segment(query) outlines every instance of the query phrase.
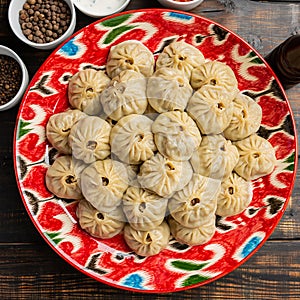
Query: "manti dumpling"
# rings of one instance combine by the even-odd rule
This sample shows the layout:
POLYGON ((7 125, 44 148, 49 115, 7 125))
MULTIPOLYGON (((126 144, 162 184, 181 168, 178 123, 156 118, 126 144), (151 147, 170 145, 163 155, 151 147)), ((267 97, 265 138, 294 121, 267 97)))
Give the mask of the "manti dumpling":
POLYGON ((102 212, 96 209, 87 201, 84 199, 79 202, 77 207, 76 214, 78 218, 79 224, 83 230, 84 230, 94 237, 103 239, 107 239, 111 238, 120 233, 123 229, 125 225, 126 219, 123 212, 122 208, 120 206, 108 213, 106 212, 102 212))
POLYGON ((223 217, 236 215, 240 213, 246 209, 252 199, 252 193, 253 195, 252 189, 251 182, 247 181, 234 172, 229 176, 229 177, 222 182, 221 186, 221 190, 218 196, 217 201, 217 207, 216 214, 223 217))
POLYGON ((110 79, 104 71, 92 69, 86 69, 78 71, 75 75, 73 75, 69 81, 68 88, 68 96, 69 102, 71 106, 80 110, 84 112, 89 115, 100 115, 102 108, 99 99, 101 93, 104 89, 109 83, 110 79))
POLYGON ((159 153, 157 153, 142 164, 138 176, 138 181, 143 188, 147 189, 156 193, 162 197, 167 197, 171 195, 176 191, 180 190, 189 182, 192 177, 193 171, 189 161, 184 161, 180 162, 171 160, 166 158, 159 153))
POLYGON ((224 131, 224 137, 233 141, 241 140, 257 132, 261 124, 262 116, 262 110, 259 104, 256 103, 253 99, 246 95, 239 93, 233 101, 234 108, 233 109, 233 115, 228 127, 224 131))
POLYGON ((110 138, 111 151, 112 155, 116 155, 118 159, 128 164, 139 164, 153 156, 155 151, 157 150, 154 141, 154 137, 151 129, 153 121, 144 115, 132 114, 121 118, 113 128, 112 127, 110 138))
POLYGON ((152 229, 158 226, 163 222, 167 208, 168 198, 163 198, 154 193, 152 193, 141 188, 135 187, 129 187, 123 197, 123 209, 128 221, 132 228, 143 231, 152 229))
POLYGON ((111 127, 108 122, 98 117, 92 116, 88 116, 80 120, 72 127, 69 136, 69 144, 72 150, 72 154, 73 154, 75 158, 83 160, 86 163, 91 163, 95 161, 100 159, 104 159, 110 155, 110 148, 109 139, 110 135, 111 127))
POLYGON ((169 242, 170 236, 170 229, 167 223, 164 221, 163 223, 156 227, 150 230, 145 231, 137 230, 133 228, 128 224, 124 227, 124 237, 127 244, 135 253, 141 256, 151 256, 155 255, 159 253, 166 248, 169 242))
POLYGON ((167 46, 163 49, 162 53, 160 53, 156 62, 156 70, 157 70, 163 67, 167 67, 174 68, 182 72, 187 79, 190 80, 192 69, 198 66, 203 64, 205 60, 204 56, 200 50, 192 45, 182 40, 173 42, 167 46))
POLYGON ((178 161, 189 160, 195 150, 199 147, 201 140, 201 135, 199 130, 196 124, 192 118, 185 112, 177 111, 172 111, 160 114, 155 120, 152 126, 152 131, 154 135, 154 139, 157 147, 160 153, 172 160, 178 161))
POLYGON ((148 102, 146 95, 146 78, 139 73, 131 70, 122 71, 118 76, 113 78, 109 86, 101 93, 100 100, 103 110, 105 116, 117 121, 124 116, 132 114, 143 114, 147 108, 148 102))
POLYGON ((91 164, 82 172, 81 177, 81 187, 82 193, 87 201, 88 201, 98 210, 102 212, 110 212, 114 209, 121 204, 123 194, 126 190, 128 186, 128 178, 127 171, 125 167, 121 162, 115 161, 111 159, 106 159, 97 161, 91 164))
POLYGON ((217 180, 202 176, 198 174, 194 174, 192 178, 188 184, 181 190, 175 193, 170 199, 168 204, 168 208, 173 218, 184 227, 193 228, 199 227, 208 221, 208 220, 213 218, 217 207, 217 198, 220 192, 221 182, 217 180))
POLYGON ((176 110, 184 111, 186 107, 187 103, 193 92, 193 90, 189 83, 189 80, 180 72, 176 69, 166 67, 162 67, 155 72, 148 80, 147 89, 147 94, 148 100, 151 106, 159 113, 176 110))
POLYGON ((218 134, 224 131, 228 126, 232 118, 233 112, 233 102, 230 95, 226 91, 223 87, 217 86, 213 86, 205 85, 194 93, 190 100, 186 109, 188 113, 196 122, 202 134, 218 134))
POLYGON ((68 139, 70 131, 74 124, 78 122, 81 118, 86 117, 86 114, 76 109, 73 110, 71 109, 69 110, 52 115, 49 119, 46 126, 46 134, 47 138, 53 147, 61 153, 66 154, 71 154, 72 150, 69 144, 68 139))
POLYGON ((118 75, 125 70, 132 70, 140 73, 147 77, 152 76, 154 69, 154 57, 152 53, 144 44, 139 41, 135 40, 128 40, 111 47, 107 60, 106 68, 108 75, 112 78, 118 75))
POLYGON ((239 91, 238 86, 238 82, 235 75, 233 71, 229 66, 222 62, 216 61, 209 61, 193 69, 191 77, 191 83, 192 87, 196 90, 200 88, 205 85, 212 86, 219 86, 224 88, 231 96, 231 100, 236 96, 239 91))
POLYGON ((82 172, 86 166, 83 162, 76 159, 70 155, 65 155, 57 158, 54 162, 48 169, 46 173, 45 180, 46 185, 49 191, 50 191, 56 196, 60 198, 71 199, 82 199, 81 186, 81 178, 82 172))
POLYGON ((215 215, 211 218, 207 219, 207 222, 203 224, 199 227, 191 229, 183 226, 175 220, 170 216, 169 215, 168 222, 170 227, 171 233, 171 234, 178 242, 192 246, 201 245, 209 241, 213 236, 216 230, 215 221, 215 215))
POLYGON ((253 134, 248 137, 240 141, 234 143, 238 150, 239 156, 238 162, 233 170, 246 180, 253 180, 266 175, 270 174, 273 170, 275 166, 276 162, 276 158, 275 151, 273 147, 269 141, 261 137, 256 134, 253 134))
POLYGON ((230 176, 231 173, 238 162, 239 158, 239 153, 237 147, 233 145, 231 141, 227 140, 220 134, 219 135, 203 136, 201 144, 193 154, 190 161, 195 172, 204 176, 222 180, 230 176))

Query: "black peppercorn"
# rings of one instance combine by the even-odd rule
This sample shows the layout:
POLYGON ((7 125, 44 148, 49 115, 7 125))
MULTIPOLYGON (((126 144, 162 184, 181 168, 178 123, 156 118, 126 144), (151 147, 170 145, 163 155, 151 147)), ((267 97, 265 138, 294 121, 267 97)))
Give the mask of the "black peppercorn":
POLYGON ((69 26, 71 22, 71 12, 69 7, 65 1, 61 0, 54 1, 52 0, 27 0, 23 6, 23 9, 19 11, 19 22, 23 33, 27 38, 28 40, 33 41, 37 43, 46 43, 54 40, 58 38, 65 33, 69 26), (51 33, 46 33, 49 29, 51 33), (56 34, 52 34, 54 30, 56 34))
POLYGON ((21 68, 18 63, 15 59, 9 56, 5 55, 0 55, 0 105, 3 105, 9 102, 17 93, 21 85, 22 77, 22 73, 21 68))

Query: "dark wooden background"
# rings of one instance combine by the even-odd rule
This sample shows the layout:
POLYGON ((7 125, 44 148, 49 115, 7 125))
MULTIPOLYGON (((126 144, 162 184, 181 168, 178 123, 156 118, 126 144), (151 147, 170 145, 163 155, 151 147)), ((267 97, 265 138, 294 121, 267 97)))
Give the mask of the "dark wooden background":
MULTIPOLYGON (((69 265, 54 252, 37 232, 25 210, 16 185, 13 162, 13 136, 18 107, 0 113, 0 295, 1 299, 131 299, 256 299, 300 299, 300 188, 298 175, 291 199, 284 215, 273 234, 258 252, 237 269, 226 276, 205 286, 177 293, 152 295, 123 291, 98 282, 84 275, 69 265)), ((289 36, 300 31, 300 1, 267 1, 233 0, 229 1, 206 0, 192 12, 213 20, 235 32, 255 47, 263 56, 289 36)), ((9 28, 7 13, 9 0, 0 0, 0 44, 10 47, 22 57, 28 68, 30 79, 52 51, 39 51, 24 44, 17 39, 9 28)), ((287 91, 287 95, 294 113, 299 132, 300 84, 287 91)), ((156 0, 132 0, 126 10, 145 8, 161 7, 156 0)), ((77 30, 96 20, 84 15, 77 10, 77 30)))

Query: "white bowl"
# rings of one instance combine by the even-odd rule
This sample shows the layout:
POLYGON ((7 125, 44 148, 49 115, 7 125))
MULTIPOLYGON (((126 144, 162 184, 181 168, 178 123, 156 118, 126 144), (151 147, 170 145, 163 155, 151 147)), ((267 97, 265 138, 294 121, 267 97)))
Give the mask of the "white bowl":
POLYGON ((29 77, 27 69, 25 65, 21 59, 14 51, 7 47, 0 45, 0 55, 4 55, 9 56, 13 58, 17 61, 21 68, 22 75, 22 79, 20 87, 17 93, 10 101, 3 105, 0 105, 0 111, 3 111, 11 108, 20 102, 26 89, 28 85, 29 79, 29 77))
POLYGON ((15 35, 22 41, 28 45, 35 48, 42 50, 47 50, 52 49, 57 47, 65 40, 73 34, 76 24, 76 13, 75 8, 71 0, 64 0, 70 8, 71 14, 71 21, 69 26, 65 33, 61 36, 53 41, 48 43, 41 43, 41 44, 33 42, 27 39, 23 33, 19 21, 19 11, 22 10, 24 4, 27 0, 11 0, 8 11, 8 17, 10 26, 15 35))
POLYGON ((191 10, 199 5, 204 1, 202 0, 193 0, 186 2, 181 2, 173 0, 158 0, 158 2, 164 6, 169 8, 176 9, 184 11, 188 11, 191 10))
POLYGON ((121 11, 124 10, 131 0, 92 0, 94 1, 88 0, 72 0, 75 6, 83 13, 91 17, 98 18, 110 15, 121 11))

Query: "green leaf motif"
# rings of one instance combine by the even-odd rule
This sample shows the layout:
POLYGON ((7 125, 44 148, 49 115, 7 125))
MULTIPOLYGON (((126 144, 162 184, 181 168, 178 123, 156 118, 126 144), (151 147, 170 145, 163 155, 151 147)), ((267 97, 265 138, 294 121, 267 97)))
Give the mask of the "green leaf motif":
POLYGON ((188 262, 177 260, 171 262, 172 266, 178 269, 184 270, 187 271, 194 271, 203 269, 208 263, 203 263, 199 264, 188 262))
POLYGON ((62 238, 58 238, 59 234, 60 235, 59 231, 58 233, 46 233, 48 232, 44 233, 57 245, 58 244, 64 239, 62 238))
POLYGON ((252 51, 248 54, 248 58, 254 58, 249 61, 256 64, 261 64, 263 63, 261 59, 258 57, 254 51, 252 51))
POLYGON ((108 34, 104 41, 104 44, 109 44, 113 42, 117 37, 123 33, 132 29, 136 27, 137 26, 129 25, 126 25, 122 26, 112 29, 108 34))
POLYGON ((294 152, 293 152, 284 162, 284 163, 288 163, 291 165, 288 165, 285 169, 285 170, 290 171, 294 171, 295 154, 294 152))
POLYGON ((20 118, 19 126, 18 137, 16 138, 20 139, 23 136, 30 132, 32 130, 29 128, 25 128, 29 125, 31 124, 28 122, 26 122, 21 119, 20 118))
POLYGON ((196 275, 189 276, 189 277, 184 280, 183 285, 184 286, 188 286, 200 283, 201 282, 205 281, 211 278, 209 278, 209 277, 196 274, 196 275))
POLYGON ((132 14, 128 14, 124 15, 118 16, 117 17, 103 21, 104 22, 101 22, 102 25, 106 27, 115 27, 123 23, 130 18, 132 14))

